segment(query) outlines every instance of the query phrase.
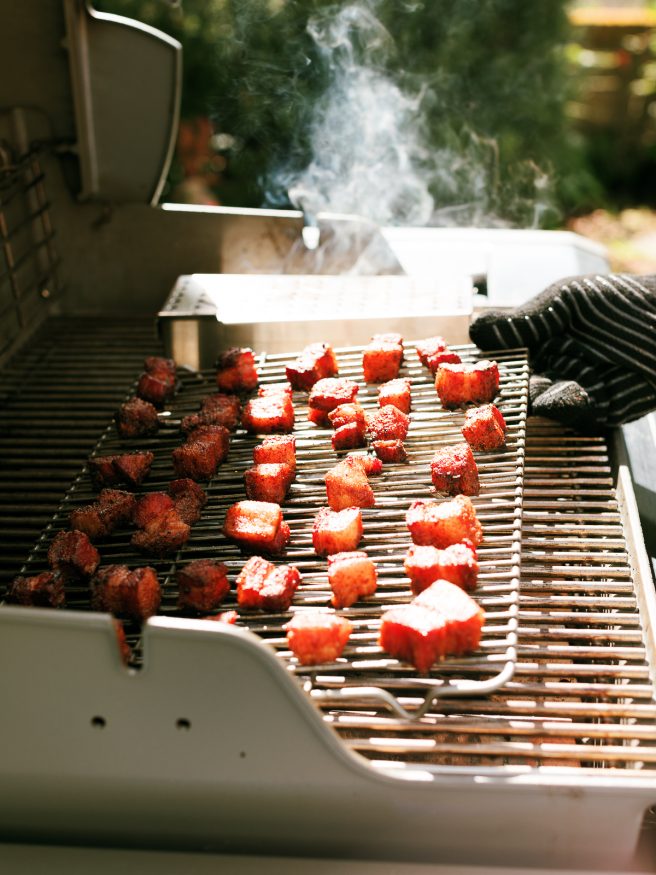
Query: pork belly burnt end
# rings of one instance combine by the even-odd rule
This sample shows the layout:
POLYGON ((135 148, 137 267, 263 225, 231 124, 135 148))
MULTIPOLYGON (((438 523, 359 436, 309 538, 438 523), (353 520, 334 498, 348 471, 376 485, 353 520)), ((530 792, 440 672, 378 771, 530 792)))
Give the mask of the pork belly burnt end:
POLYGON ((389 440, 405 440, 409 429, 410 419, 406 414, 393 405, 387 405, 370 415, 368 421, 368 430, 371 436, 374 441, 389 440))
POLYGON ((471 500, 465 496, 460 495, 448 501, 439 502, 435 501, 416 500, 410 506, 406 514, 406 523, 414 543, 423 546, 429 545, 441 548, 466 540, 477 546, 483 541, 482 529, 471 500))
POLYGON ((153 556, 163 557, 175 552, 179 549, 188 541, 190 534, 190 526, 183 521, 176 510, 172 509, 150 522, 146 527, 135 532, 131 539, 131 544, 138 550, 153 556))
POLYGON ((373 507, 375 503, 375 497, 367 476, 364 460, 356 456, 349 456, 341 461, 326 473, 325 478, 328 504, 332 510, 337 511, 351 507, 373 507))
POLYGON ((353 422, 341 426, 337 428, 331 439, 332 448, 336 451, 354 449, 366 446, 366 429, 363 425, 353 422))
POLYGON ((364 349, 362 361, 365 383, 382 383, 396 378, 403 360, 402 335, 394 334, 380 334, 373 336, 372 340, 364 349))
POLYGON ((251 349, 233 347, 219 354, 216 363, 217 371, 216 378, 217 386, 222 392, 231 393, 250 392, 258 386, 258 377, 253 353, 251 349))
POLYGON ((92 482, 97 488, 122 484, 135 487, 143 483, 150 471, 154 458, 154 453, 147 451, 115 455, 90 457, 87 462, 92 482))
POLYGON ((416 347, 418 356, 423 365, 429 368, 432 373, 435 373, 440 364, 461 362, 460 356, 450 350, 444 338, 440 336, 436 336, 417 342, 416 347))
POLYGON ((161 591, 155 570, 150 567, 138 568, 132 571, 125 565, 101 566, 91 581, 92 597, 92 609, 102 611, 107 611, 118 616, 124 616, 136 621, 143 621, 157 613, 161 600, 161 591))
POLYGON ((244 472, 244 479, 246 495, 250 499, 281 504, 284 500, 294 477, 294 471, 285 463, 262 463, 254 466, 244 472))
POLYGON ((478 565, 475 548, 469 541, 451 545, 443 549, 427 546, 412 545, 407 552, 404 563, 405 571, 410 580, 412 592, 417 595, 438 579, 447 580, 467 591, 472 591, 477 585, 478 565))
POLYGON ((151 492, 139 497, 133 511, 133 523, 139 528, 144 528, 175 508, 175 503, 173 498, 165 492, 151 492))
POLYGON ((243 549, 251 551, 261 551, 269 553, 278 553, 283 551, 289 541, 290 533, 289 527, 283 519, 280 506, 276 503, 248 500, 235 503, 227 511, 223 529, 224 535, 233 540, 243 549))
POLYGON ((131 399, 119 408, 114 417, 117 431, 121 438, 130 438, 151 436, 157 433, 159 424, 156 408, 150 403, 136 397, 131 399))
POLYGON ((320 508, 314 520, 312 537, 314 550, 319 555, 325 555, 355 550, 363 537, 363 527, 360 509, 356 507, 349 507, 339 511, 333 511, 328 508, 320 508))
POLYGON ((377 590, 377 575, 375 563, 362 551, 351 551, 330 555, 328 559, 328 578, 333 594, 332 603, 335 608, 343 608, 351 606, 361 598, 371 595, 377 590))
POLYGON ((216 473, 219 466, 227 458, 229 446, 229 432, 224 426, 200 426, 190 434, 186 442, 172 451, 173 466, 176 474, 179 478, 189 478, 195 480, 210 480, 216 473))
POLYGON ((258 610, 274 612, 285 611, 289 609, 295 592, 301 580, 301 575, 295 567, 286 565, 276 566, 259 556, 253 556, 246 563, 237 578, 237 598, 239 606, 246 610, 258 610))
POLYGON ((477 466, 471 449, 467 443, 463 442, 458 444, 445 447, 437 451, 430 464, 432 483, 437 491, 449 495, 479 495, 480 487, 477 466))
POLYGON ((241 408, 241 403, 238 397, 234 394, 216 393, 205 397, 201 401, 200 412, 203 414, 212 414, 220 417, 224 421, 213 423, 223 425, 228 429, 232 430, 238 425, 241 408))
POLYGON ((84 579, 91 576, 95 571, 100 561, 100 554, 90 541, 87 535, 77 530, 71 531, 60 531, 53 540, 48 550, 47 558, 52 569, 59 572, 67 579, 84 579))
POLYGON ((179 569, 176 574, 179 591, 178 606, 200 612, 206 612, 216 609, 223 602, 230 590, 230 585, 227 575, 228 568, 219 561, 208 559, 201 559, 192 562, 179 569))
POLYGON ((181 429, 184 434, 189 434, 200 427, 205 426, 222 426, 230 430, 234 430, 239 422, 241 409, 241 405, 237 396, 231 395, 219 394, 210 397, 216 399, 226 399, 223 403, 216 403, 196 413, 185 416, 181 422, 181 429))
POLYGON ((479 451, 490 451, 499 449, 505 445, 507 428, 505 420, 502 414, 496 406, 492 404, 467 410, 465 414, 465 422, 461 430, 464 437, 472 448, 479 451))
POLYGON ((156 375, 162 379, 166 377, 171 377, 175 378, 176 374, 176 364, 173 359, 157 356, 147 356, 144 361, 144 369, 147 373, 156 375))
POLYGON ((295 420, 293 403, 291 397, 284 392, 255 397, 246 404, 242 414, 242 425, 248 432, 257 434, 290 433, 293 429, 295 420))
POLYGON ((293 388, 299 390, 309 390, 318 380, 336 375, 339 370, 336 358, 331 346, 326 343, 313 343, 306 347, 291 365, 286 366, 286 376, 293 388))
POLYGON ((261 444, 257 445, 253 451, 253 457, 255 464, 285 463, 294 473, 296 470, 296 441, 294 437, 285 435, 273 435, 264 438, 261 444))
POLYGON ((327 413, 327 418, 333 428, 338 429, 346 425, 353 424, 366 427, 366 421, 365 412, 361 405, 356 401, 355 402, 342 404, 327 413))
POLYGON ((175 509, 182 520, 189 525, 196 523, 201 517, 201 512, 207 501, 207 496, 204 490, 195 482, 188 478, 181 478, 170 482, 167 490, 168 494, 173 500, 175 509))
POLYGON ((465 591, 456 585, 442 579, 435 582, 413 600, 414 604, 441 612, 447 618, 447 655, 458 655, 472 651, 478 648, 485 617, 483 610, 465 591))
POLYGON ((313 611, 296 613, 290 622, 286 624, 287 642, 289 647, 302 665, 316 665, 335 661, 342 653, 352 631, 351 623, 347 619, 332 613, 313 611))
POLYGON ((138 382, 136 394, 141 398, 159 407, 163 406, 166 401, 175 394, 176 382, 176 368, 174 360, 155 356, 145 358, 144 365, 145 371, 141 375, 138 382))
POLYGON ((411 385, 408 379, 399 378, 387 382, 380 386, 378 390, 378 401, 380 408, 390 404, 406 414, 410 413, 411 406, 411 385))
POLYGON ((326 415, 341 405, 353 403, 359 390, 358 384, 348 378, 326 378, 320 380, 313 386, 308 398, 309 407, 315 410, 323 411, 326 415))
POLYGON ((14 579, 8 589, 5 600, 9 603, 24 606, 62 608, 65 604, 65 593, 63 576, 58 572, 44 572, 38 575, 30 577, 19 576, 14 579))
POLYGON ((447 409, 453 409, 470 403, 479 404, 491 402, 499 390, 499 370, 496 362, 484 360, 472 365, 462 364, 443 364, 438 367, 435 380, 435 387, 443 407, 447 409))
POLYGON ((401 463, 406 462, 408 457, 403 441, 399 440, 382 440, 372 442, 372 447, 378 458, 385 463, 401 463))
POLYGON ((98 499, 95 503, 77 508, 70 514, 71 527, 86 534, 90 539, 103 538, 120 526, 129 523, 133 515, 137 501, 133 493, 120 490, 105 488, 99 494, 98 499))

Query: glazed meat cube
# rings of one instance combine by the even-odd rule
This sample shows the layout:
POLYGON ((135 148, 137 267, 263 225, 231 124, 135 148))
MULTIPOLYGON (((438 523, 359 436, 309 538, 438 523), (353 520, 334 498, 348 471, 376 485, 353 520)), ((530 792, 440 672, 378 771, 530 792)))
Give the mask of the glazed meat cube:
POLYGON ((203 612, 214 610, 223 602, 230 590, 230 586, 227 576, 227 567, 219 561, 207 559, 201 559, 192 562, 181 568, 175 573, 179 589, 178 607, 203 612))
POLYGON ((279 552, 285 547, 289 537, 289 528, 283 521, 281 507, 276 503, 248 500, 235 503, 227 510, 223 531, 226 536, 238 543, 240 547, 252 550, 261 550, 267 552, 279 552))
POLYGON ((378 400, 380 408, 390 404, 406 414, 410 412, 411 406, 411 391, 410 380, 399 378, 387 382, 378 388, 378 400))
POLYGON ((139 551, 158 557, 163 557, 175 552, 179 549, 188 541, 190 534, 190 526, 182 520, 175 508, 168 511, 152 520, 144 527, 135 532, 131 539, 131 544, 139 551))
POLYGON ((326 378, 320 380, 313 386, 308 399, 309 407, 328 413, 341 405, 353 403, 359 389, 358 385, 352 380, 345 378, 326 378))
POLYGON ((189 478, 195 480, 210 480, 217 472, 219 465, 219 456, 221 451, 217 447, 217 442, 211 438, 189 441, 172 451, 173 468, 178 478, 189 478))
POLYGON ((477 546, 483 541, 482 529, 473 505, 468 497, 460 495, 448 501, 439 502, 435 501, 416 500, 410 506, 406 514, 406 523, 414 543, 418 545, 445 548, 452 544, 468 540, 477 546))
POLYGON ((384 440, 380 441, 373 441, 372 446, 378 458, 385 463, 401 463, 407 461, 407 455, 404 444, 401 440, 384 440))
POLYGON ((406 414, 393 405, 386 405, 370 416, 368 422, 368 430, 374 441, 389 440, 405 440, 409 429, 410 419, 406 414))
POLYGON ((316 665, 335 661, 342 653, 352 631, 351 622, 335 613, 309 612, 296 613, 290 622, 285 625, 289 647, 302 665, 316 665))
POLYGON ((137 500, 133 494, 128 492, 108 488, 101 491, 96 503, 75 509, 71 514, 70 519, 72 528, 85 533, 91 539, 108 536, 118 526, 130 522, 136 507, 137 500))
POLYGON ((339 369, 336 358, 331 346, 326 343, 313 343, 306 347, 293 364, 286 367, 286 376, 293 388, 299 390, 309 390, 318 380, 336 375, 339 369))
POLYGON ((144 369, 147 373, 155 375, 160 379, 171 377, 175 378, 176 374, 176 365, 174 360, 158 356, 148 356, 144 361, 144 369))
POLYGON ((365 426, 355 422, 351 422, 337 428, 331 439, 332 446, 335 451, 346 450, 366 446, 366 430, 365 426))
POLYGON ((250 499, 281 504, 284 500, 294 477, 294 471, 285 463, 262 463, 254 466, 244 472, 244 480, 247 497, 250 499))
POLYGON ((190 526, 200 520, 202 508, 207 504, 207 496, 205 492, 199 485, 189 478, 182 478, 170 482, 167 490, 168 494, 173 500, 175 509, 182 520, 190 526))
POLYGON ((437 451, 430 464, 432 482, 437 491, 450 495, 478 495, 480 489, 477 466, 471 449, 467 443, 462 443, 445 447, 437 451))
POLYGON ((92 576, 98 566, 100 559, 99 552, 91 543, 87 535, 77 530, 71 531, 60 531, 52 541, 47 554, 49 564, 53 570, 61 572, 66 579, 81 579, 92 576))
POLYGON ((402 342, 396 342, 394 338, 401 336, 390 334, 386 335, 375 335, 372 340, 364 349, 362 361, 365 383, 382 383, 396 378, 403 360, 403 349, 402 342))
POLYGON ((332 603, 334 607, 339 608, 349 607, 363 597, 374 594, 377 587, 377 575, 375 563, 363 551, 350 551, 330 555, 328 559, 328 578, 333 594, 332 603))
POLYGON ((261 443, 253 449, 253 456, 255 464, 285 463, 294 473, 296 470, 296 441, 294 437, 285 435, 266 436, 261 443))
POLYGON ((174 395, 176 383, 175 376, 160 374, 162 372, 152 373, 143 372, 140 376, 137 384, 136 393, 138 397, 154 405, 159 408, 163 407, 166 401, 174 395))
POLYGON ((413 604, 440 612, 447 620, 447 632, 446 653, 452 655, 458 655, 475 650, 479 646, 482 628, 484 624, 484 613, 477 603, 463 590, 456 585, 445 580, 438 580, 432 584, 413 600, 413 604))
POLYGON ((349 456, 328 471, 325 476, 328 504, 332 510, 336 511, 352 507, 373 507, 375 503, 374 493, 369 483, 363 459, 353 456, 349 456))
POLYGON ((150 436, 156 434, 159 426, 156 408, 151 403, 135 397, 131 399, 120 407, 114 417, 117 430, 120 437, 129 438, 150 436))
POLYGON ((462 364, 443 364, 438 367, 435 382, 435 386, 441 402, 446 409, 451 409, 471 403, 480 404, 492 401, 499 388, 499 370, 496 362, 484 360, 472 365, 462 364))
POLYGON ((434 336, 422 341, 417 342, 416 347, 419 358, 423 365, 427 366, 434 374, 441 363, 460 363, 461 360, 459 354, 450 351, 444 338, 439 336, 434 336))
POLYGON ((92 481, 96 487, 111 486, 119 484, 126 484, 134 487, 141 484, 149 474, 155 455, 150 451, 88 458, 88 466, 92 481))
POLYGON ((133 522, 139 528, 144 528, 170 511, 175 509, 174 499, 165 493, 161 492, 153 492, 145 494, 138 499, 133 512, 133 522))
POLYGON ((239 617, 238 613, 233 610, 228 610, 209 617, 203 618, 205 619, 217 622, 231 625, 235 625, 239 617))
POLYGON ((343 404, 335 408, 328 413, 327 417, 331 425, 336 429, 338 429, 345 425, 355 424, 364 428, 366 425, 366 419, 364 410, 358 402, 343 404))
POLYGON ((91 581, 92 597, 92 609, 102 611, 107 611, 115 615, 124 616, 136 621, 142 621, 157 613, 161 599, 161 591, 155 570, 150 567, 139 568, 132 571, 125 565, 111 565, 100 567, 91 581))
POLYGON ((333 511, 327 508, 321 508, 316 515, 313 526, 312 539, 315 552, 320 556, 343 552, 355 551, 363 536, 363 527, 361 513, 359 507, 348 507, 340 511, 333 511))
POLYGON ((301 580, 301 575, 295 567, 286 565, 276 566, 259 556, 253 556, 246 563, 237 578, 237 600, 240 607, 247 610, 260 610, 270 612, 279 612, 288 610, 291 604, 295 592, 301 580))
POLYGON ((461 430, 464 437, 472 448, 479 451, 489 451, 501 448, 505 445, 507 428, 505 420, 502 414, 494 404, 489 404, 483 406, 467 410, 465 414, 465 422, 461 430))
POLYGON ((219 355, 216 364, 217 369, 216 380, 218 388, 222 391, 227 393, 240 392, 248 392, 254 389, 258 383, 258 378, 253 351, 248 348, 230 348, 219 355))
POLYGON ((478 571, 478 566, 475 548, 469 541, 451 545, 442 550, 431 546, 420 546, 414 545, 409 548, 404 563, 405 572, 410 579, 412 592, 417 595, 438 579, 447 580, 467 591, 471 591, 476 587, 478 571))
POLYGON ((9 586, 6 596, 6 602, 16 604, 23 606, 60 608, 65 605, 64 578, 59 572, 45 572, 32 577, 17 576, 9 586))
POLYGON ((282 392, 253 398, 246 405, 242 414, 242 424, 247 431, 258 434, 287 433, 292 431, 294 424, 294 410, 291 398, 287 393, 282 392))

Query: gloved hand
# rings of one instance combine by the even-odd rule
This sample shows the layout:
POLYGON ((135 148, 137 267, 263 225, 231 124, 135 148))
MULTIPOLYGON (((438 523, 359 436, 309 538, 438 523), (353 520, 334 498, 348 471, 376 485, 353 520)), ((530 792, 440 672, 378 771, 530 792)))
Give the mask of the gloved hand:
POLYGON ((511 311, 486 311, 470 325, 470 337, 483 351, 528 346, 533 375, 530 382, 532 412, 587 431, 598 431, 633 420, 656 408, 656 276, 597 275, 568 278, 553 284, 526 304, 511 311))

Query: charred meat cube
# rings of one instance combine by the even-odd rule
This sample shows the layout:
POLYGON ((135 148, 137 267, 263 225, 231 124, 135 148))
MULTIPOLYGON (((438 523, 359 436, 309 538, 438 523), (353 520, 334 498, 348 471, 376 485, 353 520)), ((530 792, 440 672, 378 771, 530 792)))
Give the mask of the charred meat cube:
POLYGON ((139 528, 144 528, 163 516, 171 510, 175 509, 174 499, 168 494, 161 492, 146 493, 138 499, 133 512, 133 522, 139 528))
POLYGON ((294 411, 292 399, 287 393, 283 392, 270 395, 258 396, 250 400, 246 405, 242 414, 242 425, 248 432, 257 434, 288 433, 292 431, 294 424, 294 411))
POLYGON ((261 444, 257 445, 253 451, 253 458, 256 465, 258 464, 285 463, 295 474, 296 468, 296 441, 294 437, 285 435, 272 435, 264 438, 261 444))
POLYGON ((214 610, 223 602, 230 590, 230 584, 227 577, 227 567, 219 561, 208 559, 202 559, 191 562, 175 572, 179 590, 178 607, 203 612, 214 610))
POLYGON ((138 568, 132 571, 125 565, 110 565, 100 567, 91 581, 92 599, 92 609, 102 611, 107 611, 118 616, 125 616, 136 621, 142 621, 157 613, 161 600, 161 591, 155 570, 150 567, 138 568))
POLYGON ((217 442, 211 438, 190 440, 172 451, 173 468, 178 478, 189 478, 195 480, 210 480, 217 472, 219 465, 220 450, 217 446, 217 442))
POLYGON ((351 623, 346 619, 335 614, 315 611, 296 613, 290 622, 285 625, 289 648, 303 665, 315 665, 335 661, 342 653, 352 631, 351 623))
POLYGON ((335 451, 345 450, 358 448, 366 445, 366 426, 353 422, 341 426, 337 428, 331 439, 332 446, 335 451))
POLYGON ((413 600, 413 604, 440 612, 447 620, 447 630, 446 653, 450 655, 458 655, 475 650, 479 646, 484 620, 484 613, 477 603, 462 589, 456 585, 445 580, 438 580, 432 584, 413 600))
POLYGON ((173 500, 175 509, 182 520, 189 525, 193 525, 200 519, 202 509, 207 502, 207 496, 204 490, 195 482, 188 478, 182 478, 170 482, 167 490, 168 494, 173 500))
POLYGON ((395 379, 398 374, 404 356, 401 336, 394 334, 380 334, 373 337, 371 341, 364 349, 362 361, 365 383, 381 383, 395 379))
POLYGON ((445 447, 437 451, 430 464, 432 483, 437 491, 449 495, 478 495, 480 489, 477 466, 471 449, 467 443, 463 442, 458 444, 445 447))
POLYGON ((108 536, 116 527, 130 522, 136 506, 137 501, 133 493, 107 488, 101 491, 96 503, 78 508, 71 512, 70 519, 72 528, 85 533, 91 539, 108 536))
POLYGON ((131 544, 140 551, 158 557, 163 557, 175 552, 188 541, 190 534, 190 526, 182 520, 175 508, 157 517, 151 521, 143 528, 134 533, 131 539, 131 544))
POLYGON ((414 543, 421 546, 429 545, 444 549, 452 544, 468 540, 477 546, 483 541, 482 529, 471 500, 467 496, 460 495, 448 501, 439 502, 435 501, 416 500, 410 506, 406 514, 406 523, 414 543))
POLYGON ((440 336, 434 336, 422 341, 417 342, 416 347, 418 356, 423 365, 427 366, 434 374, 441 363, 460 363, 460 356, 450 350, 444 338, 440 336))
POLYGON ((409 413, 411 408, 411 387, 409 379, 400 378, 389 381, 380 386, 378 390, 378 400, 380 408, 390 404, 395 407, 405 414, 409 413))
POLYGON ((359 507, 348 507, 340 511, 334 511, 327 508, 320 508, 314 520, 312 536, 314 550, 319 555, 327 555, 337 553, 355 551, 363 536, 363 527, 361 513, 359 507))
POLYGON ((91 576, 95 571, 100 561, 100 554, 90 541, 87 535, 77 530, 70 531, 60 531, 52 541, 47 554, 49 564, 53 570, 61 572, 66 579, 82 579, 91 576))
POLYGON ((404 563, 405 572, 410 579, 412 592, 417 595, 438 579, 447 580, 467 591, 471 591, 477 586, 478 565, 475 548, 469 541, 451 545, 442 550, 431 546, 420 546, 414 545, 409 548, 404 563))
POLYGON ((435 380, 435 387, 443 407, 450 410, 471 403, 480 404, 492 401, 499 388, 499 370, 496 362, 484 360, 472 365, 462 364, 443 364, 438 367, 435 380))
POLYGON ((493 403, 467 410, 465 414, 465 422, 461 430, 464 437, 472 448, 479 451, 489 451, 501 448, 505 445, 507 427, 504 417, 498 408, 493 403))
POLYGON ((89 472, 93 485, 98 488, 105 486, 111 486, 119 484, 119 474, 116 469, 114 463, 120 456, 114 455, 89 457, 87 461, 89 472))
POLYGON ((338 429, 345 425, 354 424, 362 427, 366 427, 366 419, 364 410, 358 402, 354 402, 340 405, 329 412, 327 417, 331 425, 336 429, 338 429))
POLYGON ((262 463, 255 465, 244 472, 244 480, 247 497, 254 500, 270 502, 281 504, 284 500, 294 477, 294 471, 285 463, 262 463))
POLYGON ((441 612, 412 603, 393 608, 382 615, 379 637, 380 646, 388 653, 397 659, 410 663, 422 674, 428 672, 432 665, 446 654, 446 639, 447 619, 441 612))
POLYGON ((237 600, 240 607, 247 610, 259 610, 271 612, 279 612, 288 610, 291 604, 295 592, 302 579, 297 567, 284 565, 276 566, 259 556, 253 556, 246 563, 237 578, 237 600))
POLYGON ((331 346, 326 343, 312 343, 304 349, 293 364, 286 367, 286 376, 293 388, 299 390, 309 390, 318 380, 335 376, 339 370, 336 358, 331 346))
POLYGON ((175 376, 162 375, 144 372, 140 376, 137 384, 136 393, 138 397, 150 403, 159 408, 163 407, 167 400, 174 396, 176 383, 175 376))
POLYGON ((276 553, 284 549, 289 538, 289 528, 283 520, 280 506, 276 503, 246 500, 234 504, 227 510, 223 531, 227 537, 237 542, 240 547, 251 550, 259 550, 270 553, 276 553))
POLYGON ((217 426, 232 429, 236 427, 238 420, 238 416, 226 415, 225 411, 218 409, 214 409, 188 415, 184 417, 181 422, 181 431, 187 435, 193 434, 202 427, 211 426, 217 426))
POLYGON ((219 425, 203 425, 195 428, 187 437, 187 443, 198 441, 208 442, 212 444, 214 448, 218 464, 223 463, 228 455, 230 444, 230 433, 226 427, 219 425))
POLYGON ((123 404, 115 414, 115 423, 119 437, 128 438, 151 436, 157 433, 159 425, 156 408, 150 403, 136 397, 123 404))
POLYGON ((149 474, 154 458, 154 453, 147 451, 116 455, 91 457, 87 460, 92 481, 96 487, 110 486, 124 484, 135 487, 141 484, 149 474))
POLYGON ((217 369, 216 380, 219 390, 229 393, 238 392, 249 392, 258 386, 258 377, 253 353, 251 349, 234 347, 223 352, 218 356, 216 364, 217 369))
POLYGON ((378 458, 385 463, 401 463, 407 461, 407 453, 403 441, 399 440, 382 440, 372 442, 372 447, 378 458))
MULTIPOLYGON (((241 408, 241 402, 235 394, 215 393, 202 399, 200 411, 198 415, 205 420, 197 424, 211 424, 222 425, 233 431, 239 423, 241 408)), ((183 431, 192 431, 195 426, 190 423, 189 427, 185 429, 183 420, 182 425, 183 431)))
POLYGON ((349 456, 328 471, 325 476, 328 504, 332 510, 337 511, 351 507, 373 507, 375 503, 374 493, 369 483, 363 459, 356 456, 349 456))
POLYGON ((405 440, 409 429, 410 419, 406 414, 393 405, 386 405, 370 416, 368 420, 368 430, 374 441, 389 440, 405 440))
POLYGON ((341 405, 353 403, 359 390, 358 384, 348 378, 325 378, 320 380, 313 386, 308 398, 309 407, 328 413, 341 405))
POLYGON ((377 575, 375 563, 362 551, 338 552, 328 557, 328 578, 333 594, 332 603, 335 608, 343 608, 351 606, 362 597, 372 595, 377 589, 377 575))
POLYGON ((161 379, 168 376, 175 378, 176 374, 176 365, 174 360, 158 356, 148 356, 144 361, 144 369, 147 373, 156 375, 161 379))
POLYGON ((65 606, 65 593, 63 576, 57 572, 44 572, 38 575, 30 577, 17 576, 8 588, 6 602, 23 606, 59 608, 65 606))

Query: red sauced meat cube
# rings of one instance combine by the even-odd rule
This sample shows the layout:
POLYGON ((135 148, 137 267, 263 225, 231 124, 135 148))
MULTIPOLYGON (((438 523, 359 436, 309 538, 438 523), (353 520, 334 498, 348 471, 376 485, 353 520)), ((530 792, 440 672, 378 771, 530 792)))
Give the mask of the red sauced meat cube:
POLYGON ((422 341, 417 342, 416 347, 419 358, 423 365, 427 366, 434 374, 441 363, 460 363, 461 360, 458 354, 450 350, 444 338, 439 336, 434 336, 422 341))
POLYGON ((312 537, 314 550, 319 555, 325 555, 355 550, 363 537, 363 527, 361 513, 359 507, 349 507, 339 511, 333 511, 328 508, 320 508, 314 520, 312 537))
POLYGON ((404 357, 401 335, 389 334, 383 335, 374 335, 371 341, 364 349, 362 361, 365 383, 382 383, 396 378, 404 357), (401 338, 398 342, 395 338, 401 338))
POLYGON ((354 402, 359 389, 358 385, 352 380, 345 378, 326 378, 320 380, 313 386, 308 399, 309 407, 328 413, 341 405, 354 402))
POLYGON ((292 602, 294 594, 301 580, 301 575, 296 567, 284 565, 276 566, 259 556, 253 556, 246 563, 237 578, 237 600, 240 608, 247 610, 260 610, 270 612, 280 612, 288 610, 292 602))
POLYGON ((413 604, 438 611, 447 619, 447 634, 446 653, 452 655, 459 655, 478 649, 484 621, 484 613, 477 603, 462 589, 456 585, 445 580, 437 580, 414 599, 413 604))
POLYGON ((406 462, 408 457, 403 441, 399 440, 372 441, 372 447, 378 458, 385 463, 401 463, 406 462))
POLYGON ((269 464, 282 463, 288 465, 292 472, 296 472, 296 441, 293 436, 283 435, 272 435, 264 438, 261 444, 257 445, 253 451, 253 457, 255 464, 269 464))
POLYGON ((451 495, 461 494, 470 496, 479 494, 480 488, 477 466, 470 447, 467 443, 463 442, 458 444, 442 448, 437 451, 430 464, 432 482, 435 488, 439 492, 451 495))
POLYGON ((254 500, 270 502, 281 504, 284 500, 294 477, 294 471, 285 463, 261 463, 254 466, 244 472, 244 480, 247 497, 254 500))
POLYGON ((176 574, 179 591, 178 604, 180 608, 186 608, 201 612, 206 612, 216 609, 224 601, 230 590, 230 585, 227 575, 228 568, 219 561, 208 559, 201 559, 193 561, 179 569, 176 574))
POLYGON ((114 417, 117 431, 120 437, 129 438, 150 436, 157 433, 159 426, 157 411, 155 405, 136 397, 120 406, 114 417))
POLYGON ((258 396, 250 400, 246 405, 242 414, 242 425, 248 432, 258 434, 285 433, 291 432, 294 426, 294 409, 292 399, 287 393, 283 392, 258 396))
POLYGON ((60 531, 53 540, 48 551, 48 562, 53 570, 58 571, 68 579, 83 579, 92 575, 100 563, 100 554, 90 541, 87 535, 77 530, 70 531, 60 531))
POLYGON ((362 551, 350 551, 329 555, 328 560, 328 578, 333 594, 332 603, 335 608, 343 608, 351 606, 361 598, 371 595, 377 590, 377 575, 375 563, 362 551))
POLYGON ((281 507, 276 503, 248 500, 231 505, 227 512, 223 529, 225 536, 235 541, 243 548, 253 550, 261 550, 267 552, 279 552, 285 547, 289 537, 289 528, 283 521, 281 507))
POLYGON ((480 404, 492 401, 499 389, 499 370, 496 362, 484 360, 472 365, 462 364, 443 364, 438 367, 435 380, 435 387, 443 407, 450 410, 471 403, 480 404))
POLYGON ((354 456, 349 456, 328 471, 325 476, 328 503, 331 509, 336 511, 351 507, 373 507, 375 503, 375 497, 368 480, 364 461, 354 456))
POLYGON ((410 419, 406 414, 393 405, 387 405, 370 415, 368 421, 368 430, 373 440, 377 441, 386 440, 405 440, 409 429, 410 419))
POLYGON ((125 616, 136 621, 143 621, 157 613, 161 600, 161 590, 155 570, 150 567, 138 568, 132 571, 125 565, 110 565, 100 567, 90 583, 92 591, 92 609, 102 611, 107 611, 118 616, 125 616))
POLYGON ((335 661, 342 653, 352 631, 351 623, 346 619, 335 614, 315 611, 296 613, 290 622, 286 624, 287 640, 289 648, 303 665, 317 665, 335 661))
POLYGON ((38 575, 30 577, 19 576, 14 579, 8 589, 6 599, 8 603, 32 607, 47 607, 60 608, 65 605, 65 598, 64 577, 58 572, 44 572, 38 575))
POLYGON ((217 370, 216 378, 217 386, 222 392, 231 393, 248 392, 256 388, 258 384, 258 378, 253 351, 248 348, 239 348, 233 347, 219 354, 216 364, 217 370))
POLYGON ((366 425, 366 419, 364 410, 358 402, 343 404, 335 408, 328 413, 327 417, 331 425, 336 429, 349 424, 356 424, 364 428, 366 425))
POLYGON ((335 376, 339 370, 336 358, 331 346, 326 343, 312 343, 303 350, 294 363, 286 367, 286 376, 293 388, 299 390, 309 390, 318 380, 335 376))
POLYGON ((170 482, 167 490, 168 494, 173 500, 175 509, 182 520, 189 525, 196 523, 201 518, 201 512, 207 501, 207 496, 204 490, 195 482, 188 478, 181 478, 170 482))
POLYGON ((395 407, 405 414, 409 414, 411 407, 411 387, 409 379, 398 378, 387 382, 380 386, 378 390, 378 402, 380 407, 391 405, 395 407))
POLYGON ((353 422, 341 426, 337 428, 331 439, 332 446, 335 451, 345 450, 358 448, 366 445, 366 426, 353 422))
POLYGON ((472 448, 479 451, 491 451, 505 446, 507 428, 505 420, 502 414, 496 406, 492 404, 467 410, 465 414, 465 421, 461 430, 464 437, 472 448))
POLYGON ((410 579, 412 592, 417 595, 438 579, 447 580, 467 591, 471 591, 476 587, 478 572, 478 565, 475 548, 469 541, 451 545, 443 549, 427 546, 412 545, 408 550, 404 563, 405 572, 410 579))
POLYGON ((435 501, 416 500, 410 506, 406 514, 406 523, 414 543, 423 546, 429 545, 444 549, 452 544, 468 540, 477 546, 483 541, 482 529, 473 505, 468 497, 460 495, 448 501, 439 502, 435 501))

